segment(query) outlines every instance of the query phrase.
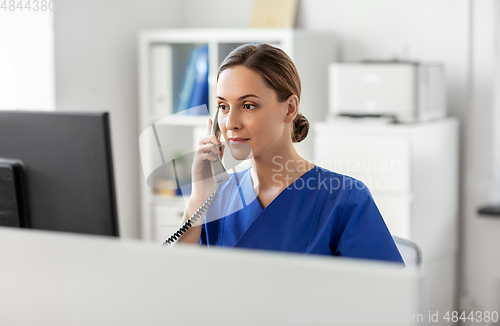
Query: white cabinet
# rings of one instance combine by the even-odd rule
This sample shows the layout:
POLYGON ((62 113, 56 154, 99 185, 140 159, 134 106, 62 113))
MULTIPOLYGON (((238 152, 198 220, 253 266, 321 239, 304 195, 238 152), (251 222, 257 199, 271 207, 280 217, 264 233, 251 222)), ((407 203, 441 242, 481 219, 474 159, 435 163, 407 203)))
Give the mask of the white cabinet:
MULTIPOLYGON (((216 85, 216 78, 219 65, 232 50, 243 43, 268 43, 283 49, 293 60, 301 77, 302 87, 300 110, 311 122, 323 120, 327 113, 327 68, 329 63, 336 60, 336 46, 332 35, 327 32, 312 32, 293 29, 166 29, 144 31, 140 33, 138 40, 139 62, 139 80, 140 102, 139 108, 141 159, 145 174, 141 172, 141 233, 144 240, 162 241, 167 228, 160 225, 173 222, 169 216, 183 209, 184 200, 166 200, 156 195, 152 187, 157 187, 158 181, 150 177, 152 171, 158 171, 164 162, 176 157, 181 153, 194 152, 197 139, 206 132, 207 116, 171 116, 179 99, 191 50, 198 45, 208 46, 208 74, 209 100, 207 104, 211 116, 215 107, 216 85), (149 185, 145 182, 149 178, 149 185)), ((306 158, 312 159, 312 139, 309 137, 297 146, 297 150, 306 158)), ((182 165, 176 168, 183 168, 185 173, 190 173, 192 158, 187 157, 182 165)), ((165 178, 172 177, 172 173, 164 168, 165 178)))
POLYGON ((179 196, 168 199, 162 198, 156 198, 156 202, 151 205, 152 211, 152 215, 154 218, 153 229, 154 231, 153 238, 159 243, 165 240, 169 237, 178 229, 180 224, 181 224, 184 213, 184 201, 182 197, 179 196))
POLYGON ((339 122, 317 123, 313 125, 314 140, 314 162, 318 165, 336 172, 348 175, 363 181, 371 191, 388 227, 393 235, 409 239, 417 243, 421 247, 423 255, 422 269, 425 275, 424 286, 424 311, 454 311, 455 286, 456 279, 455 270, 457 254, 458 198, 458 121, 452 118, 413 124, 372 124, 360 122, 339 122))

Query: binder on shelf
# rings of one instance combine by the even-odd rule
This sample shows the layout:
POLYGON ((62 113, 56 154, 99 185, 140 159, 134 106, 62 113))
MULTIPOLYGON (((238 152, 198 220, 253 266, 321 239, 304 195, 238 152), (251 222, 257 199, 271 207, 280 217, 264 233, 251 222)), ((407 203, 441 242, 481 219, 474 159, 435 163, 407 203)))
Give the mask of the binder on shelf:
POLYGON ((188 63, 185 70, 183 81, 179 95, 177 105, 175 111, 177 113, 184 111, 188 109, 193 86, 194 84, 194 80, 196 77, 196 68, 195 63, 198 50, 196 46, 191 50, 189 58, 188 63))
POLYGON ((173 114, 173 87, 172 83, 173 79, 172 70, 172 49, 171 45, 165 44, 153 44, 151 47, 151 69, 150 73, 151 79, 151 114, 154 116, 165 116, 173 114))
MULTIPOLYGON (((204 104, 208 105, 208 45, 195 46, 191 51, 189 60, 186 68, 182 85, 175 113, 179 113, 185 111, 190 108, 204 104)), ((192 112, 196 115, 208 115, 204 110, 199 112, 192 112)))
POLYGON ((196 76, 193 87, 192 93, 190 99, 189 108, 197 107, 201 109, 190 112, 195 115, 207 115, 208 113, 206 109, 208 106, 208 91, 209 93, 208 86, 208 45, 202 45, 198 50, 198 54, 195 62, 196 68, 196 76), (205 103, 206 107, 203 106, 205 103))

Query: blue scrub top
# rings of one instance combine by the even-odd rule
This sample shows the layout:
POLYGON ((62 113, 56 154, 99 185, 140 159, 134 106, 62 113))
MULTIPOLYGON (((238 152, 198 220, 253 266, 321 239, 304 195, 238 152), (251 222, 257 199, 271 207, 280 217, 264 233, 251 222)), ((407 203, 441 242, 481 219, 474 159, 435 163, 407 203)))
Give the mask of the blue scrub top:
POLYGON ((367 187, 359 180, 316 166, 305 173, 286 188, 264 209, 256 196, 251 178, 250 168, 240 172, 231 174, 231 179, 219 186, 219 197, 209 208, 203 221, 200 243, 211 247, 233 247, 340 256, 391 261, 404 263, 385 223, 367 187))

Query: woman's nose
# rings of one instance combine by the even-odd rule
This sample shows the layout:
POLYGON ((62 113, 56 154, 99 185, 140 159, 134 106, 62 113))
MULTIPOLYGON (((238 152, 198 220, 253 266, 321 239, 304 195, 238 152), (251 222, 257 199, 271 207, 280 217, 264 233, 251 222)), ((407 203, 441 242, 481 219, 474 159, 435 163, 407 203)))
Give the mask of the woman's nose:
POLYGON ((225 125, 227 130, 239 129, 243 128, 240 120, 240 115, 237 109, 230 109, 230 110, 226 117, 225 125))

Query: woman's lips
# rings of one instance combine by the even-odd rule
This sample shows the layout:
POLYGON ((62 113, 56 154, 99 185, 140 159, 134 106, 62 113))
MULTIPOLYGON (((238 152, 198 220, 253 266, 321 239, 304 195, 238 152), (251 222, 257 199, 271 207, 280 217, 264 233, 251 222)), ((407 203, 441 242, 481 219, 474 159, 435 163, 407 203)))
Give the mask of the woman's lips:
POLYGON ((250 139, 241 138, 237 137, 233 138, 230 138, 229 140, 231 144, 241 144, 246 142, 250 139))

